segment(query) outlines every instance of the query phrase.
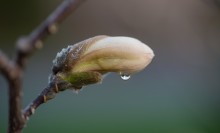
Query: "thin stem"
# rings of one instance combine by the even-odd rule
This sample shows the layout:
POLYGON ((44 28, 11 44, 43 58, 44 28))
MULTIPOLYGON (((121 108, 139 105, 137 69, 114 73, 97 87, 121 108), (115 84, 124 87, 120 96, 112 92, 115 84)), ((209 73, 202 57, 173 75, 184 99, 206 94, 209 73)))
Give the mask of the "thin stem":
POLYGON ((38 95, 36 99, 33 100, 31 104, 30 104, 24 109, 23 114, 25 118, 26 122, 33 113, 34 115, 35 110, 42 104, 45 103, 50 100, 54 98, 55 98, 56 94, 68 88, 72 87, 73 86, 69 83, 64 81, 54 81, 50 83, 49 83, 47 87, 42 91, 40 95, 38 95))

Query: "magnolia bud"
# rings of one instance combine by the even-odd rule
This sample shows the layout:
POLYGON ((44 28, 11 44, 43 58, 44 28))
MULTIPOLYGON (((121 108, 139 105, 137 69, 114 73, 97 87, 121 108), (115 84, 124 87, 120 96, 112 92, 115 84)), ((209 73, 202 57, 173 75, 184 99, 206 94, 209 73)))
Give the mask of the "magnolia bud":
POLYGON ((99 72, 100 74, 104 74, 110 72, 114 72, 126 75, 130 75, 139 71, 145 68, 151 61, 154 56, 152 49, 145 44, 138 40, 130 37, 124 37, 120 36, 116 37, 104 36, 95 36, 97 37, 90 38, 84 41, 78 43, 74 45, 71 45, 59 52, 53 62, 53 73, 54 75, 58 74, 65 78, 65 75, 83 72, 99 72))

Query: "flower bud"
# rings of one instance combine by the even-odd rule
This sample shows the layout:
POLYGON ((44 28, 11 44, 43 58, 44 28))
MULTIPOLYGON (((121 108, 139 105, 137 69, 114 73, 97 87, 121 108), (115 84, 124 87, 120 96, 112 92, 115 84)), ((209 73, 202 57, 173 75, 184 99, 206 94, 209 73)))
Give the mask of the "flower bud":
POLYGON ((59 52, 53 62, 53 74, 61 73, 63 74, 72 73, 85 72, 94 71, 103 74, 110 72, 114 72, 127 75, 130 75, 139 71, 145 68, 151 61, 154 56, 152 49, 145 44, 138 40, 130 37, 116 36, 118 37, 102 36, 95 36, 97 37, 90 38, 84 41, 78 43, 74 45, 71 45, 59 52))

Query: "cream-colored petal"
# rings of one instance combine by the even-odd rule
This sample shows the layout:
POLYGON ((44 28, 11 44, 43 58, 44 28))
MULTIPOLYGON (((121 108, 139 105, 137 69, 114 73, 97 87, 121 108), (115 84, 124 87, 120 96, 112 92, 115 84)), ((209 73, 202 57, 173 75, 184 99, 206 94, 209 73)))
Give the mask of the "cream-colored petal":
POLYGON ((87 43, 85 47, 86 49, 82 52, 79 60, 75 63, 73 67, 72 72, 94 71, 103 72, 120 72, 130 74, 137 72, 145 68, 151 61, 154 56, 152 49, 145 44, 138 40, 130 37, 110 37, 106 36, 96 41, 91 41, 93 39, 97 39, 97 37, 91 38, 89 39, 90 41, 84 41, 87 42, 87 43))

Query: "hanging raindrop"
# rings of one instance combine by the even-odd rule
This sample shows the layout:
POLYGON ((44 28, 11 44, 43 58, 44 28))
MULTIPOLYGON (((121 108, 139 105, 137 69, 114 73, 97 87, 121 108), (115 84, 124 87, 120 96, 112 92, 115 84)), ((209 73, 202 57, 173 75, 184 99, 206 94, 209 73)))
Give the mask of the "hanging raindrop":
POLYGON ((130 79, 131 76, 128 74, 120 73, 121 79, 126 80, 130 79))

